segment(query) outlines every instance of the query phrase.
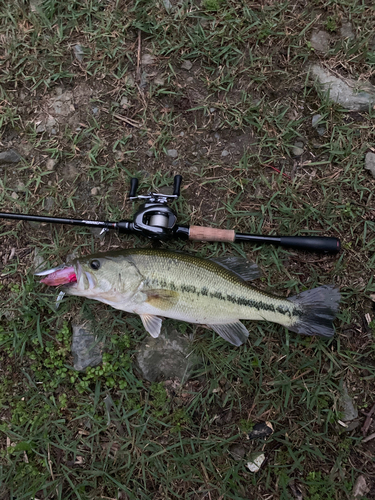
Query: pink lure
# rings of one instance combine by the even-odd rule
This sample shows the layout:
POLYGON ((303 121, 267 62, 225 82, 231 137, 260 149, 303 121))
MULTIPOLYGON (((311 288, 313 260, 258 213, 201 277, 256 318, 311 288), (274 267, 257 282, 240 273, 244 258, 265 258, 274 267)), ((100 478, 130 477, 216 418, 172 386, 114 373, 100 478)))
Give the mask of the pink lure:
POLYGON ((73 266, 69 266, 58 270, 52 273, 45 276, 40 282, 50 286, 55 286, 62 285, 74 282, 78 281, 77 280, 76 274, 73 266))

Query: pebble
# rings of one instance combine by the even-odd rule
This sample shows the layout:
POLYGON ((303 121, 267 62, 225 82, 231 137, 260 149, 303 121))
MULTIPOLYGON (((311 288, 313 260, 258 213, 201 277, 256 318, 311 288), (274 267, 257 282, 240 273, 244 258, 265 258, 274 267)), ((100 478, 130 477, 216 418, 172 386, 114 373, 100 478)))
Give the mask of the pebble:
POLYGON ((167 11, 171 11, 173 8, 172 4, 171 4, 170 0, 163 0, 163 2, 164 6, 167 11))
POLYGON ((73 48, 74 54, 76 58, 79 62, 82 62, 84 57, 84 52, 82 46, 79 44, 77 44, 73 46, 73 48))
POLYGON ((52 197, 47 197, 45 200, 44 207, 46 211, 50 212, 53 208, 55 204, 55 199, 52 197))
POLYGON ((99 110, 98 107, 93 107, 92 110, 93 114, 97 114, 99 110))
POLYGON ((91 195, 94 196, 98 195, 100 190, 98 187, 95 187, 91 189, 91 195))
POLYGON ((222 157, 226 157, 230 154, 229 151, 225 150, 223 150, 221 154, 222 157))
POLYGON ((17 200, 19 197, 17 193, 16 192, 12 192, 11 197, 15 200, 17 200))
POLYGON ((164 86, 165 82, 165 79, 158 75, 158 76, 155 77, 153 81, 155 85, 162 86, 164 86))
POLYGON ((153 65, 155 62, 155 58, 152 54, 146 53, 145 55, 144 53, 141 59, 141 64, 144 65, 153 65))
POLYGON ((47 170, 52 171, 53 171, 57 163, 57 160, 50 158, 46 161, 46 166, 47 170))
POLYGON ((125 78, 125 84, 130 87, 135 87, 135 81, 132 75, 127 75, 125 78))
POLYGON ((190 60, 185 60, 181 65, 181 69, 186 69, 184 70, 190 71, 193 65, 190 60))
POLYGON ((354 111, 368 111, 369 107, 375 105, 375 87, 368 82, 361 82, 348 78, 344 80, 335 76, 328 70, 317 64, 310 65, 310 73, 312 77, 318 85, 323 91, 329 92, 329 96, 330 100, 339 104, 345 108, 354 111))
POLYGON ((170 149, 166 151, 168 156, 173 158, 177 158, 178 154, 178 151, 175 149, 170 149))
POLYGON ((183 131, 181 132, 180 132, 179 136, 184 137, 185 133, 183 131))
POLYGON ((316 129, 317 133, 322 136, 323 135, 325 134, 326 130, 325 124, 324 126, 322 123, 322 115, 318 114, 312 117, 312 127, 316 129))
POLYGON ((311 45, 316 51, 321 52, 328 52, 330 45, 331 36, 326 32, 321 30, 319 31, 314 31, 312 34, 310 41, 311 45))
POLYGON ((16 189, 17 192, 25 192, 26 186, 25 188, 25 184, 21 181, 19 182, 18 183, 16 189))
POLYGON ((137 365, 143 377, 150 382, 154 382, 162 380, 177 379, 182 380, 185 382, 190 378, 195 368, 200 364, 201 360, 194 352, 190 342, 175 329, 162 328, 160 335, 156 339, 148 336, 142 343, 136 356, 137 365))
POLYGON ((366 479, 364 475, 359 475, 354 485, 352 492, 352 499, 355 500, 359 500, 365 497, 367 493, 369 493, 370 489, 368 485, 367 484, 366 479))
POLYGON ((296 141, 292 149, 292 152, 293 156, 299 157, 300 156, 304 153, 304 143, 299 141, 296 141))
POLYGON ((0 152, 0 164, 17 163, 21 160, 21 156, 13 149, 11 149, 6 151, 0 152))
POLYGON ((343 416, 342 414, 341 420, 344 422, 350 421, 356 419, 358 416, 358 411, 354 404, 353 400, 348 392, 347 386, 344 381, 342 387, 342 392, 340 396, 340 407, 341 405, 343 416))
POLYGON ((345 22, 347 23, 343 23, 340 29, 340 34, 342 37, 347 39, 351 39, 355 38, 355 33, 354 35, 352 24, 349 22, 345 22))
POLYGON ((366 154, 365 161, 365 169, 369 170, 374 178, 375 178, 375 154, 371 152, 369 152, 366 154))
POLYGON ((127 97, 125 96, 123 96, 120 101, 120 106, 124 109, 128 109, 131 105, 127 97))
POLYGON ((150 158, 154 156, 154 154, 152 150, 150 149, 148 150, 147 150, 145 154, 146 154, 146 156, 150 157, 150 158))
POLYGON ((71 349, 72 351, 74 363, 74 368, 78 371, 82 371, 89 367, 93 367, 99 365, 102 361, 102 356, 94 334, 90 330, 87 324, 73 324, 72 327, 73 332, 71 349))

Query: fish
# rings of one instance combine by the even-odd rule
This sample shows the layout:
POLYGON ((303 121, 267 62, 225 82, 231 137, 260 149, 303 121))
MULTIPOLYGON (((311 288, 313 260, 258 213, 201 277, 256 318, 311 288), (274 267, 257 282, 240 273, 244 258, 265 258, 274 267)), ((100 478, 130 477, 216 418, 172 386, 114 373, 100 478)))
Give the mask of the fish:
POLYGON ((205 259, 186 253, 163 249, 127 249, 95 254, 75 259, 72 263, 39 273, 43 277, 41 283, 51 286, 62 286, 62 290, 69 295, 84 297, 102 302, 122 311, 139 315, 146 330, 152 337, 159 337, 164 317, 191 323, 205 325, 233 345, 238 346, 246 342, 250 332, 240 320, 268 321, 279 324, 296 333, 331 338, 334 334, 333 322, 337 314, 341 296, 338 288, 333 285, 324 285, 287 298, 275 296, 255 288, 248 282, 260 276, 258 266, 240 257, 228 257, 205 259))

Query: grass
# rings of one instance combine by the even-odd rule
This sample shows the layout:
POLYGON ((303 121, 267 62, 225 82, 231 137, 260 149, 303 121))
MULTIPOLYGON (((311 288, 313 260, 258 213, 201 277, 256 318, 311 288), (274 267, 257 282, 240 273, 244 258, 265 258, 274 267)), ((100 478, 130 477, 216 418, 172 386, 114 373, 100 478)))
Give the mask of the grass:
POLYGON ((146 336, 139 319, 89 300, 67 298, 55 311, 52 292, 39 285, 32 276, 34 249, 53 267, 71 255, 119 247, 147 246, 146 240, 109 234, 102 241, 83 228, 33 225, 6 221, 1 225, 0 390, 0 498, 9 499, 234 499, 285 500, 293 498, 292 483, 298 484, 307 500, 349 499, 357 476, 364 475, 370 489, 364 498, 375 498, 374 441, 363 442, 361 429, 367 412, 373 405, 373 383, 375 372, 375 338, 373 322, 374 219, 373 180, 364 168, 364 156, 373 143, 373 109, 366 113, 348 113, 319 93, 306 76, 307 63, 319 60, 345 77, 373 80, 373 11, 360 1, 267 2, 250 4, 228 0, 172 2, 172 10, 162 2, 130 0, 43 1, 33 10, 26 1, 2 2, 0 20, 0 149, 15 148, 24 159, 16 166, 0 166, 1 210, 107 220, 130 219, 137 206, 125 201, 131 175, 140 178, 140 191, 168 187, 176 173, 184 176, 182 196, 175 204, 180 224, 202 224, 250 233, 331 235, 341 238, 343 250, 338 256, 315 255, 275 247, 171 242, 167 246, 206 257, 234 253, 258 262, 264 273, 257 286, 283 296, 322 284, 335 283, 341 287, 343 299, 333 340, 298 337, 275 325, 249 322, 249 344, 235 349, 209 330, 170 321, 166 322, 194 337, 192 348, 204 361, 192 380, 172 394, 165 383, 151 384, 140 377, 134 366, 137 349, 146 336), (103 364, 80 374, 74 370, 71 352, 71 324, 78 316, 90 322, 104 349, 103 364), (53 98, 68 91, 73 93, 69 115, 59 117, 54 134, 36 131, 50 113, 53 98), (359 409, 359 426, 349 431, 342 427, 340 397, 344 380, 359 409), (314 53, 310 40, 313 30, 326 29, 333 39, 327 55, 314 53), (247 434, 256 422, 270 420, 276 432, 264 442, 247 440, 247 434), (246 468, 247 457, 262 450, 268 460, 256 475, 246 468), (327 133, 320 137, 310 124, 314 114, 320 114, 327 133), (154 54, 154 64, 137 68, 139 40, 142 54, 154 54), (356 38, 343 40, 338 31, 349 19, 356 38), (301 158, 292 157, 294 142, 302 140, 305 152, 301 158), (233 445, 244 447, 244 459, 236 460, 230 450, 233 445), (76 61, 73 46, 81 44, 85 59, 76 61), (167 149, 178 149, 178 159, 166 157, 167 149), (180 67, 186 59, 194 64, 189 72, 180 67), (46 167, 50 157, 56 161, 52 171, 46 167))

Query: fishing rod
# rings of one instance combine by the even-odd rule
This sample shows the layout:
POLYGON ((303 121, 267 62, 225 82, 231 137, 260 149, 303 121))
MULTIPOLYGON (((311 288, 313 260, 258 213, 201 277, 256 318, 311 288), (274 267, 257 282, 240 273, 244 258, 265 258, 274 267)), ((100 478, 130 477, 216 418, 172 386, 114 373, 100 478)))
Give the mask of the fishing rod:
POLYGON ((185 226, 176 224, 177 216, 174 210, 169 207, 169 202, 177 199, 180 195, 180 190, 182 179, 182 175, 175 175, 172 195, 151 192, 146 195, 137 195, 138 179, 132 177, 130 186, 129 197, 130 201, 141 200, 145 201, 139 208, 135 214, 133 220, 123 220, 118 222, 100 221, 44 216, 10 213, 0 213, 0 218, 7 219, 30 221, 43 223, 66 224, 102 228, 103 232, 112 229, 124 234, 134 234, 157 240, 164 240, 176 238, 187 240, 218 242, 246 242, 262 244, 271 244, 303 250, 336 253, 340 250, 340 240, 334 237, 296 236, 268 236, 240 233, 230 230, 201 226, 185 226))

